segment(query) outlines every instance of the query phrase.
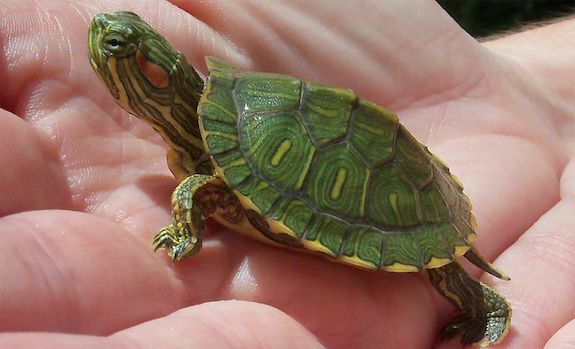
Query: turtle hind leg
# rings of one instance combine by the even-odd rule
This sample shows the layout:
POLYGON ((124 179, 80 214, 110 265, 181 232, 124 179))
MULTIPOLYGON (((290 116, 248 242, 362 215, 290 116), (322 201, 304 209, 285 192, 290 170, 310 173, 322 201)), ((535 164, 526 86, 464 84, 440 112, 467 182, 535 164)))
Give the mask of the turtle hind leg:
POLYGON ((207 175, 194 174, 186 178, 177 186, 172 195, 172 205, 173 223, 161 229, 159 233, 154 237, 153 244, 154 250, 163 249, 167 249, 169 254, 174 262, 195 254, 201 249, 204 226, 204 212, 211 213, 215 210, 215 204, 212 204, 213 210, 206 206, 206 201, 211 202, 210 187, 226 187, 222 180, 216 177, 207 175))
POLYGON ((428 270, 431 281, 441 295, 445 297, 460 310, 461 314, 452 320, 444 328, 441 335, 445 338, 460 338, 461 343, 465 345, 474 343, 484 346, 500 342, 507 333, 511 317, 511 308, 508 302, 499 294, 482 283, 470 277, 458 263, 454 262, 442 267, 428 270))

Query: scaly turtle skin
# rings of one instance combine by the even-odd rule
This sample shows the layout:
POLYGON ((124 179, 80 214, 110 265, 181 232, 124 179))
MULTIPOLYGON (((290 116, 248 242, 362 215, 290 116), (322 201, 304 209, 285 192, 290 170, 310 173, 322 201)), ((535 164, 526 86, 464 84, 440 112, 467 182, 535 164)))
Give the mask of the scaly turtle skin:
POLYGON ((357 97, 351 90, 328 87, 277 74, 243 72, 214 58, 207 58, 209 75, 205 84, 183 56, 160 35, 133 13, 98 14, 90 24, 88 46, 91 65, 123 108, 150 124, 168 144, 168 166, 180 183, 172 195, 173 222, 158 233, 154 241, 155 248, 166 248, 175 262, 200 251, 205 218, 212 217, 227 227, 273 245, 317 253, 338 262, 362 268, 413 273, 427 268, 432 282, 439 292, 459 308, 461 314, 443 329, 445 337, 459 337, 463 344, 489 345, 501 341, 507 332, 512 309, 502 296, 469 276, 454 259, 462 255, 479 267, 499 278, 509 278, 493 268, 471 245, 476 236, 471 205, 461 185, 444 164, 421 144, 401 125, 393 112, 357 97))

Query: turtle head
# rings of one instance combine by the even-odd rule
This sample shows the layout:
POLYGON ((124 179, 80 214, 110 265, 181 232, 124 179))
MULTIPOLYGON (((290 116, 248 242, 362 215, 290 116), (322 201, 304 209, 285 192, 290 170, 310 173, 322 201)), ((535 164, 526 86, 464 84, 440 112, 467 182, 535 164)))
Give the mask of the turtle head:
POLYGON ((103 81, 120 105, 137 116, 141 116, 134 109, 135 104, 140 103, 142 99, 149 90, 159 90, 168 86, 177 66, 181 54, 172 48, 167 41, 138 16, 130 12, 117 12, 113 14, 99 14, 95 16, 90 24, 88 41, 88 51, 90 62, 93 68, 103 81))
POLYGON ((194 162, 205 152, 202 148, 196 110, 203 88, 203 81, 181 53, 172 47, 168 41, 133 12, 122 11, 111 14, 98 14, 92 19, 88 33, 88 54, 91 65, 120 106, 152 126, 176 153, 190 165, 182 165, 191 171, 194 162))
POLYGON ((169 42, 136 14, 126 11, 122 11, 111 14, 100 13, 94 17, 89 27, 88 44, 88 54, 92 67, 104 82, 116 100, 122 107, 138 117, 145 119, 149 118, 141 108, 149 100, 161 103, 172 102, 174 94, 187 90, 195 92, 197 98, 189 102, 196 105, 203 88, 203 83, 193 68, 186 62, 185 57, 171 46, 169 42))

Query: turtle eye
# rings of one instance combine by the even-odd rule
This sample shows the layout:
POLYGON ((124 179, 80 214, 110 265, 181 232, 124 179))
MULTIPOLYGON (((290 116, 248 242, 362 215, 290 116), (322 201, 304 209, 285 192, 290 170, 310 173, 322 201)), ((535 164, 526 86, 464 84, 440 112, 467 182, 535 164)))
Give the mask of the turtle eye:
POLYGON ((126 40, 120 35, 115 33, 114 33, 105 37, 103 41, 104 48, 109 52, 112 53, 119 53, 126 48, 127 44, 126 40))
POLYGON ((120 41, 115 38, 111 38, 113 39, 108 39, 107 44, 112 47, 116 47, 120 45, 120 41))

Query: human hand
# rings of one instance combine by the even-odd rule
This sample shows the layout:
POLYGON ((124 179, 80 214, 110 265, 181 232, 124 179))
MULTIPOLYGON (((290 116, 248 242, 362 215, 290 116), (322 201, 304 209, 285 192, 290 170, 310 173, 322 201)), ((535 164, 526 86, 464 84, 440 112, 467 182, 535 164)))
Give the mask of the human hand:
POLYGON ((85 53, 88 22, 95 13, 129 9, 138 13, 172 41, 197 68, 205 72, 203 56, 214 55, 247 69, 285 73, 326 84, 352 88, 361 96, 397 111, 403 124, 447 162, 466 187, 479 222, 478 248, 513 278, 509 283, 483 278, 509 300, 514 308, 511 331, 500 347, 540 348, 548 341, 572 340, 574 307, 570 301, 574 290, 575 266, 569 259, 574 243, 572 133, 567 132, 573 124, 573 51, 542 39, 536 30, 479 46, 459 28, 432 2, 351 3, 302 2, 256 4, 245 2, 174 2, 181 10, 160 1, 94 7, 88 0, 68 3, 18 1, 0 9, 0 43, 3 47, 0 128, 0 213, 0 269, 0 330, 55 333, 0 334, 0 346, 85 345, 120 347, 129 341, 143 347, 187 345, 261 347, 310 347, 321 343, 328 347, 395 347, 428 348, 436 344, 439 329, 453 315, 451 306, 437 295, 424 275, 365 272, 257 243, 212 225, 200 254, 173 267, 165 255, 151 253, 150 238, 169 221, 169 195, 175 184, 164 162, 165 147, 159 136, 140 121, 121 112, 91 70, 85 53), (239 299, 268 304, 289 314, 252 302, 209 302, 223 299, 239 299), (110 337, 66 336, 56 332, 110 337), (537 44, 526 54, 526 43, 537 44))

